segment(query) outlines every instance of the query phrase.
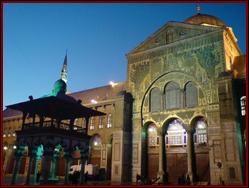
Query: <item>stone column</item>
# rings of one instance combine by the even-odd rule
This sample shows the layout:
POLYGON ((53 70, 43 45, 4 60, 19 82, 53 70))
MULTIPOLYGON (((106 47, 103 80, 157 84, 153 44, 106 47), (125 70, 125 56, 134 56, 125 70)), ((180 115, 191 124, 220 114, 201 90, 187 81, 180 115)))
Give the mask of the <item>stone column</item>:
POLYGON ((68 173, 72 162, 72 158, 70 154, 66 154, 64 155, 65 161, 65 173, 64 182, 65 184, 69 184, 68 174, 69 175, 68 173))
POLYGON ((41 156, 37 155, 36 154, 35 160, 34 169, 33 182, 34 185, 38 183, 39 182, 36 182, 37 175, 38 171, 38 163, 41 158, 41 156))
POLYGON ((13 186, 16 182, 16 179, 20 169, 21 161, 23 160, 21 160, 25 151, 25 146, 21 145, 22 146, 18 146, 18 147, 15 154, 16 156, 16 158, 14 170, 11 183, 13 186))
POLYGON ((17 156, 16 158, 14 172, 13 173, 12 180, 11 184, 14 185, 16 183, 16 179, 18 175, 20 168, 22 156, 17 156))
POLYGON ((48 179, 56 179, 56 165, 57 157, 53 156, 52 159, 52 164, 51 173, 51 177, 48 179))
POLYGON ((85 134, 88 134, 89 121, 90 117, 89 116, 85 116, 86 130, 85 134))
POLYGON ((193 150, 192 145, 192 139, 193 133, 191 128, 188 128, 187 133, 187 154, 188 170, 188 175, 190 176, 191 184, 193 181, 193 164, 192 162, 193 158, 192 154, 193 150))
POLYGON ((33 162, 34 158, 34 156, 30 156, 28 170, 26 180, 26 184, 28 184, 29 186, 30 182, 30 176, 33 162))
POLYGON ((80 184, 82 184, 86 183, 85 178, 85 164, 86 158, 85 157, 81 157, 81 164, 80 179, 80 184))
POLYGON ((11 159, 11 155, 13 150, 12 149, 8 149, 5 154, 4 158, 3 171, 4 175, 7 169, 7 167, 11 159))
POLYGON ((162 128, 158 128, 157 135, 158 133, 159 139, 159 165, 158 174, 158 178, 160 178, 158 182, 159 183, 163 183, 164 181, 164 176, 165 174, 163 168, 164 163, 163 160, 163 138, 164 140, 163 135, 163 133, 162 128))
POLYGON ((42 174, 44 182, 47 182, 50 176, 51 161, 51 157, 47 152, 43 159, 42 164, 43 171, 42 174))

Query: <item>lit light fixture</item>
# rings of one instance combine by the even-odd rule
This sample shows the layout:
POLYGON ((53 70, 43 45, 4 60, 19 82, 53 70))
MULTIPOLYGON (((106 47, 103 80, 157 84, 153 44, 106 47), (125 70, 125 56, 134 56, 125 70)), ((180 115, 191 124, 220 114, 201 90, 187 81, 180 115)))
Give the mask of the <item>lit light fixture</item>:
POLYGON ((3 137, 6 137, 6 134, 3 134, 3 137))
POLYGON ((17 135, 14 133, 11 135, 14 137, 17 135))
POLYGON ((119 83, 116 83, 112 81, 110 81, 109 84, 113 87, 117 85, 119 83))
POLYGON ((4 150, 7 150, 9 148, 6 146, 4 146, 4 150))
POLYGON ((13 149, 16 149, 18 147, 15 145, 14 144, 13 149))
POLYGON ((97 101, 95 99, 91 99, 91 103, 93 104, 97 104, 97 101))
POLYGON ((8 137, 12 136, 10 135, 12 134, 8 134, 8 137))
POLYGON ((98 142, 96 141, 94 141, 94 146, 97 146, 98 144, 98 142))
POLYGON ((74 127, 74 130, 77 130, 77 127, 74 127))
POLYGON ((149 127, 148 131, 151 132, 155 132, 155 127, 149 127))

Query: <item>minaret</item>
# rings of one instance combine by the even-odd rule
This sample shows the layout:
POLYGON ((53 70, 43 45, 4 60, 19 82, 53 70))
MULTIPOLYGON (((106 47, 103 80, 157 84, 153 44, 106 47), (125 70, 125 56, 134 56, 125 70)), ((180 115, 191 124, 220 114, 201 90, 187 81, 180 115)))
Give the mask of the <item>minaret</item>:
POLYGON ((63 65, 61 73, 61 78, 66 84, 67 82, 67 51, 65 56, 63 65))
POLYGON ((196 11, 197 9, 197 14, 200 14, 200 2, 197 2, 197 6, 196 11))

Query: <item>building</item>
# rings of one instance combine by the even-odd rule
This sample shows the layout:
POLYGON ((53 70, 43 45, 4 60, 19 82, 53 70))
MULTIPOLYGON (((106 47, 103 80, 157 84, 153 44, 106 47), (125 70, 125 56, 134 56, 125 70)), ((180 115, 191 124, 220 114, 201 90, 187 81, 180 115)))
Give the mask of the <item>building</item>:
MULTIPOLYGON (((105 178, 117 183, 136 182, 137 175, 150 179, 161 178, 157 181, 163 183, 177 184, 180 177, 188 175, 192 182, 216 184, 243 184, 245 180, 245 139, 246 94, 245 90, 246 74, 245 56, 240 51, 236 37, 230 27, 217 17, 198 13, 182 22, 169 22, 150 36, 137 47, 127 54, 128 64, 128 74, 127 82, 115 84, 68 94, 81 101, 86 106, 105 113, 107 116, 91 118, 89 122, 89 133, 92 137, 90 155, 88 162, 99 166, 103 173, 105 178)), ((11 157, 15 142, 15 130, 19 130, 21 119, 21 114, 7 108, 4 112, 4 151, 6 152, 4 166, 6 173, 11 173, 12 166, 11 157)), ((76 123, 80 126, 85 126, 85 119, 78 119, 76 123)), ((19 172, 25 174, 25 163, 19 172)), ((64 66, 62 75, 66 75, 64 66)))

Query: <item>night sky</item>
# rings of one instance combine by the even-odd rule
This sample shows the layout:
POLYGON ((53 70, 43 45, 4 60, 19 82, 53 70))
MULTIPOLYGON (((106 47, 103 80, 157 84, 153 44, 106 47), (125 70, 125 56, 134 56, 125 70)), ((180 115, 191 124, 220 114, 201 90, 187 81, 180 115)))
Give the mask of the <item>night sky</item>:
MULTIPOLYGON (((109 81, 122 82, 126 81, 127 77, 127 60, 125 55, 142 42, 153 33, 169 21, 175 21, 182 22, 189 17, 196 14, 196 3, 168 4, 75 4, 22 4, 13 3, 9 4, 4 4, 3 53, 3 100, 4 106, 28 100, 28 95, 32 95, 35 99, 51 92, 54 82, 60 78, 60 73, 66 51, 68 55, 68 91, 74 92, 96 87, 107 85, 109 81)), ((206 4, 201 4, 201 13, 215 16, 219 18, 232 28, 238 40, 239 46, 242 52, 245 53, 246 39, 246 5, 241 3, 231 4, 226 3, 214 4, 206 4)))

